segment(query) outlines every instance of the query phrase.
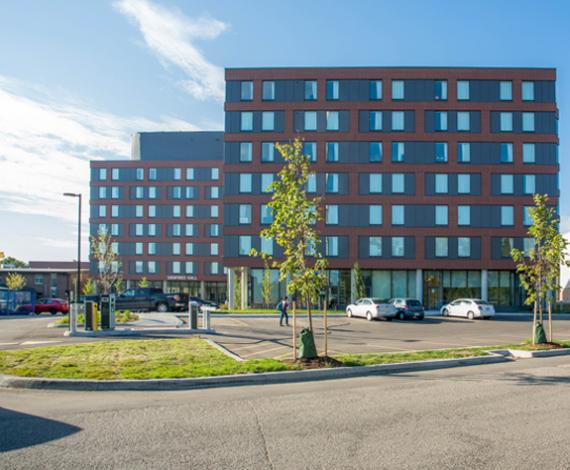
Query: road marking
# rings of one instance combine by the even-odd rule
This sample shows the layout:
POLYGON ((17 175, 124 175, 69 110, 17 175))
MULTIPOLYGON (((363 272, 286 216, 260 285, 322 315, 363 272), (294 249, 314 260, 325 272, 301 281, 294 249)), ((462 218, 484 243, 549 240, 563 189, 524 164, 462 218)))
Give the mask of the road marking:
POLYGON ((20 343, 16 342, 7 342, 5 343, 0 343, 0 346, 12 345, 16 345, 20 343))
MULTIPOLYGON (((281 350, 285 348, 289 350, 291 349, 290 347, 286 346, 279 346, 279 347, 268 349, 266 349, 254 352, 248 353, 244 356, 248 357, 257 356, 257 355, 269 353, 273 351, 281 350)), ((275 355, 270 355, 271 358, 275 355)))
POLYGON ((43 344, 56 343, 60 343, 63 341, 55 340, 50 340, 46 341, 26 341, 19 344, 24 345, 34 345, 43 344))

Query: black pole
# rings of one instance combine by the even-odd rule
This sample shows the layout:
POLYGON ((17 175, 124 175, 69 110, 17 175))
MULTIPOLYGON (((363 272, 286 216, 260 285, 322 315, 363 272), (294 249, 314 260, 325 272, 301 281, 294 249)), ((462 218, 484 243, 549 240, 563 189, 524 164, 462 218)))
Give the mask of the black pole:
POLYGON ((81 215, 82 195, 78 194, 79 199, 78 202, 78 246, 77 269, 76 290, 75 295, 75 304, 79 303, 80 283, 81 261, 81 215))

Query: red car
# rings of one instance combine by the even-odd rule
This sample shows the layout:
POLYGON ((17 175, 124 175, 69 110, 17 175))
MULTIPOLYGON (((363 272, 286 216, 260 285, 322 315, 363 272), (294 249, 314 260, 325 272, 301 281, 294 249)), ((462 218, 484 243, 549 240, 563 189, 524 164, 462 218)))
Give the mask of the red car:
MULTIPOLYGON (((69 307, 67 301, 63 299, 55 298, 41 298, 36 302, 34 312, 38 315, 44 312, 47 312, 53 315, 57 314, 59 311, 63 314, 69 313, 69 307)), ((18 312, 23 312, 31 313, 33 309, 31 304, 23 304, 18 307, 18 312)))

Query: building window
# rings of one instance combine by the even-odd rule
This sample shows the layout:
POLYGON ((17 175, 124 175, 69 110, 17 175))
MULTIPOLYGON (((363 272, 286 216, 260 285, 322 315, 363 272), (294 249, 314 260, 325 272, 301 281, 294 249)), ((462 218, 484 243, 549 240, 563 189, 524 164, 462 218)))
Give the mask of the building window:
POLYGON ((217 205, 214 205, 210 206, 210 216, 213 218, 215 218, 219 216, 219 206, 217 205))
POLYGON ((181 254, 181 248, 180 243, 173 243, 172 246, 172 254, 177 256, 181 254))
POLYGON ((186 208, 185 213, 187 218, 193 218, 194 216, 194 205, 187 205, 186 208))
POLYGON ((469 174, 458 174, 457 177, 457 190, 459 194, 468 194, 471 192, 470 189, 471 175, 469 174))
POLYGON ((120 170, 117 168, 113 168, 111 172, 112 177, 112 180, 116 180, 115 181, 120 179, 120 170))
MULTIPOLYGON (((107 209, 105 205, 101 205, 99 206, 98 207, 98 216, 101 217, 106 217, 107 212, 106 209, 107 209)), ((137 207, 139 207, 138 205, 137 207)), ((140 207, 142 207, 141 205, 140 207)))
POLYGON ((512 174, 501 174, 500 177, 500 190, 501 194, 513 194, 514 186, 514 178, 512 174))
POLYGON ((326 145, 326 160, 329 162, 338 162, 339 160, 339 144, 336 142, 327 142, 326 145))
POLYGON ((512 132, 513 130, 513 125, 512 112, 500 112, 500 131, 503 132, 512 132))
POLYGON ((534 206, 524 206, 523 209, 523 223, 525 226, 529 226, 533 224, 533 220, 531 216, 530 209, 534 206))
POLYGON ((369 176, 369 193, 373 194, 377 194, 382 193, 382 174, 378 173, 370 173, 369 176))
POLYGON ((500 162, 503 163, 512 163, 513 161, 513 144, 511 143, 501 143, 500 146, 500 162))
POLYGON ((263 81, 262 84, 262 100, 270 101, 275 100, 275 82, 273 81, 263 81))
POLYGON ((192 237, 194 236, 194 224, 185 224, 185 236, 192 237))
POLYGON ((395 162, 403 162, 405 158, 405 143, 403 142, 393 142, 392 145, 392 161, 395 162))
POLYGON ((440 194, 447 194, 448 192, 448 174, 435 174, 435 193, 440 194))
POLYGON ((326 205, 325 207, 325 211, 326 215, 325 218, 326 224, 331 225, 338 225, 338 205, 326 205))
POLYGON ((317 113, 314 111, 305 111, 304 114, 304 130, 307 131, 316 131, 317 129, 317 113))
POLYGON ((270 224, 273 222, 273 218, 272 209, 266 204, 262 204, 260 209, 261 213, 261 224, 270 224))
POLYGON ((251 204, 240 204, 239 207, 239 223, 242 224, 251 224, 252 222, 252 208, 251 204))
POLYGON ((173 208, 173 216, 174 218, 178 218, 181 217, 181 206, 179 205, 174 205, 173 208))
POLYGON ((219 197, 219 190, 220 188, 216 186, 212 186, 210 189, 210 198, 213 199, 218 199, 219 197))
POLYGON ((148 171, 148 178, 150 181, 154 181, 157 180, 157 169, 155 168, 149 168, 148 171))
POLYGON ((470 143, 458 143, 458 162, 462 163, 466 163, 470 162, 470 143))
POLYGON ((181 180, 181 174, 182 172, 181 168, 174 168, 174 180, 181 180))
POLYGON ((533 143, 523 143, 523 163, 535 163, 535 144, 533 143))
POLYGON ((370 80, 369 85, 369 96, 370 100, 381 100, 382 98, 382 80, 370 80))
POLYGON ((240 97, 242 101, 249 101, 253 100, 253 82, 251 81, 242 81, 241 84, 241 97, 240 97))
POLYGON ((262 173, 261 176, 261 191, 264 193, 268 192, 272 192, 271 188, 270 187, 274 180, 274 174, 272 173, 262 173))
POLYGON ((523 80, 522 85, 522 100, 525 101, 534 101, 534 82, 524 82, 523 80))
POLYGON ((114 199, 119 199, 119 187, 114 186, 112 187, 111 188, 111 198, 114 199))
POLYGON ((135 187, 135 198, 138 199, 143 199, 144 197, 144 188, 140 186, 136 186, 138 187, 135 187))
POLYGON ((240 145, 240 162, 251 162, 252 160, 252 143, 250 142, 241 142, 240 145))
POLYGON ((369 145, 369 161, 372 162, 381 162, 383 157, 382 142, 370 142, 369 145))
POLYGON ((149 242, 147 245, 148 254, 151 255, 156 255, 156 243, 154 242, 149 242))
POLYGON ((316 174, 312 173, 308 175, 307 186, 307 192, 310 193, 315 193, 317 189, 317 181, 316 174))
POLYGON ((380 111, 370 111, 369 114, 369 130, 372 131, 378 131, 382 130, 382 112, 380 111))
POLYGON ((120 234, 120 230, 121 224, 111 224, 111 235, 114 236, 119 236, 120 234))
POLYGON ((194 168, 187 168, 186 171, 186 180, 194 180, 194 168))
POLYGON ((142 255, 143 253, 143 248, 144 244, 141 242, 136 242, 135 245, 135 254, 138 255, 142 255))
POLYGON ((404 237, 392 237, 391 243, 392 245, 392 257, 403 257, 404 255, 404 237))
POLYGON ((382 225, 382 205, 369 205, 369 225, 382 225))
POLYGON ((182 188, 179 186, 175 186, 173 187, 172 188, 172 199, 181 199, 182 197, 182 188))
POLYGON ((534 251, 535 245, 534 239, 532 238, 525 237, 524 239, 523 237, 523 251, 525 256, 528 257, 530 256, 532 251, 534 251))
POLYGON ((405 221, 405 210, 403 205, 392 205, 392 210, 391 219, 392 225, 404 225, 405 221))
POLYGON ((438 257, 447 257, 448 255, 448 238, 446 237, 435 237, 435 256, 438 257))
POLYGON ((338 256, 338 237, 336 236, 327 236, 329 237, 325 237, 325 255, 328 256, 338 256))
POLYGON ((215 181, 218 180, 219 180, 219 168, 212 168, 211 171, 211 179, 215 181))
POLYGON ((219 253, 219 247, 218 243, 211 243, 210 246, 210 255, 215 256, 217 256, 219 253))
POLYGON ((262 131, 271 131, 275 130, 275 113, 271 111, 270 112, 266 111, 265 111, 263 112, 262 113, 262 131))
POLYGON ((141 261, 136 261, 135 264, 135 272, 138 274, 143 273, 143 262, 141 261))
POLYGON ((135 224, 135 235, 138 236, 143 236, 143 224, 135 224))
POLYGON ((260 237, 261 252, 269 255, 273 255, 273 243, 272 239, 269 239, 264 237, 260 237))
POLYGON ((435 111, 434 114, 435 121, 434 125, 435 131, 446 131, 448 130, 448 126, 447 111, 435 111))
POLYGON ((405 181, 404 174, 402 173, 393 173, 391 178, 392 182, 392 193, 404 193, 405 191, 405 181))
POLYGON ((313 80, 309 81, 305 81, 304 84, 304 99, 308 101, 312 101, 317 100, 317 81, 313 80))
POLYGON ((471 255, 471 239, 468 237, 458 237, 458 257, 470 257, 471 255))
POLYGON ((253 129, 253 113, 251 112, 241 112, 240 117, 240 130, 243 131, 252 131, 253 129))
POLYGON ((172 269, 172 273, 175 274, 180 274, 181 272, 181 262, 177 261, 175 261, 171 263, 172 269))
POLYGON ((192 256, 194 253, 194 244, 190 242, 186 242, 188 243, 185 243, 185 254, 188 256, 192 256))
POLYGON ((504 238, 501 238, 501 256, 504 257, 510 258, 511 256, 511 252, 513 248, 513 238, 506 237, 502 237, 504 238))
POLYGON ((501 81, 500 84, 500 100, 503 101, 511 101, 512 99, 512 82, 510 81, 501 81))
POLYGON ((182 235, 181 230, 181 224, 172 224, 171 226, 172 232, 172 236, 176 237, 180 237, 182 235))
POLYGON ((102 181, 106 180, 107 178, 107 169, 105 168, 100 168, 99 171, 99 180, 102 181))
POLYGON ((465 81, 461 80, 462 81, 457 81, 457 100, 469 100, 470 98, 470 86, 469 81, 465 81))
POLYGON ((435 145, 435 161, 438 162, 447 162, 448 160, 448 147, 447 142, 436 142, 435 145))
POLYGON ((535 186, 535 182, 536 178, 535 175, 523 175, 523 190, 524 194, 531 195, 533 195, 536 191, 535 186))
POLYGON ((339 129, 339 112, 337 111, 327 111, 326 114, 326 127, 327 131, 338 131, 339 129))
POLYGON ((392 100, 403 100, 405 92, 404 87, 404 81, 400 80, 392 80, 392 100))
POLYGON ((501 206, 501 225, 506 226, 512 226, 514 223, 514 221, 513 206, 501 206))
POLYGON ((470 131, 470 113, 468 112, 457 112, 457 130, 460 131, 470 131))
POLYGON ((469 226, 470 224, 470 206, 468 205, 459 205, 458 208, 458 225, 461 226, 469 226))
POLYGON ((157 234, 157 225, 155 224, 148 224, 148 235, 151 236, 156 236, 157 234))
POLYGON ((533 112, 523 112, 522 115, 522 131, 525 132, 534 132, 535 130, 535 113, 533 112))
POLYGON ((435 208, 435 225, 444 225, 444 226, 448 225, 448 206, 446 205, 436 205, 435 208))
MULTIPOLYGON (((185 273, 188 274, 194 274, 194 262, 188 261, 186 262, 185 263, 185 273)), ((212 272, 212 274, 217 274, 214 272, 212 272)), ((216 264, 214 263, 213 263, 211 264, 216 264)))
POLYGON ((310 161, 312 162, 316 162, 317 158, 317 146, 315 142, 304 142, 303 147, 303 153, 308 156, 310 161))
POLYGON ((273 162, 274 160, 274 143, 270 142, 262 142, 261 147, 262 152, 261 153, 261 160, 264 162, 273 162))
POLYGON ((339 100, 339 81, 335 80, 327 80, 326 85, 326 99, 329 100, 339 100))
POLYGON ((327 173, 326 176, 326 192, 329 193, 338 193, 339 191, 339 175, 336 173, 327 173))
POLYGON ((392 131, 404 131, 404 111, 393 111, 392 114, 392 131))
POLYGON ((144 180, 144 169, 142 168, 136 168, 135 172, 136 176, 135 177, 137 181, 141 181, 144 180))
POLYGON ((437 100, 447 100, 447 81, 445 80, 436 80, 434 83, 434 99, 437 100))
POLYGON ((382 256, 382 237, 374 236, 370 237, 369 238, 369 256, 372 257, 378 257, 382 256))
POLYGON ((252 237, 250 236, 239 236, 239 255, 242 256, 248 256, 251 250, 251 245, 252 237))

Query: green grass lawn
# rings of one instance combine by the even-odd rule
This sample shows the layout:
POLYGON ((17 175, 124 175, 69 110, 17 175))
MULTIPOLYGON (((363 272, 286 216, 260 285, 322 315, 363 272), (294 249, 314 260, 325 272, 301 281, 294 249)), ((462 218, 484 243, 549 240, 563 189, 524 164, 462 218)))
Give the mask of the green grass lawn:
POLYGON ((461 349, 452 349, 394 353, 379 353, 357 354, 346 354, 335 356, 335 358, 347 366, 359 366, 419 361, 424 361, 438 359, 453 359, 482 356, 488 355, 487 348, 463 348, 461 349))
POLYGON ((0 373, 20 376, 35 377, 109 380, 114 379, 186 378, 247 373, 292 370, 301 368, 297 365, 284 363, 273 359, 264 359, 239 362, 227 356, 199 338, 184 339, 130 340, 105 341, 87 344, 0 351, 0 373))

